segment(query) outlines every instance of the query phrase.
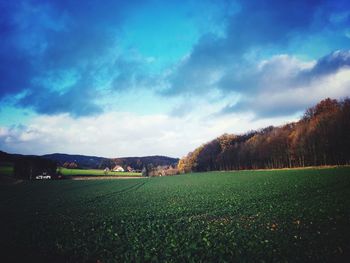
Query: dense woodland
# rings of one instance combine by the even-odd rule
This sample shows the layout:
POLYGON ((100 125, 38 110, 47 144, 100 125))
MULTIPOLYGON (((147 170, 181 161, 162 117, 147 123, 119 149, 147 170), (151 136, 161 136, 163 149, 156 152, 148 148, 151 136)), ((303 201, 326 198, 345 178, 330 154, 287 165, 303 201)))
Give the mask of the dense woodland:
POLYGON ((197 148, 179 161, 178 168, 181 172, 223 170, 255 169, 268 168, 279 168, 327 165, 339 165, 350 164, 350 98, 339 101, 328 98, 322 101, 315 106, 307 110, 301 120, 294 123, 290 123, 280 127, 269 127, 256 131, 252 131, 242 135, 225 134, 197 148))

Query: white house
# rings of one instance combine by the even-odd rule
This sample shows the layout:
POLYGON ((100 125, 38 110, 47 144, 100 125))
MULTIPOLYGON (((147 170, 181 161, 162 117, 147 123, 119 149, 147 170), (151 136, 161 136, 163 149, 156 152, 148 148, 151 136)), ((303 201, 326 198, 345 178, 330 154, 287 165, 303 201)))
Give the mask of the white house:
POLYGON ((114 172, 124 172, 125 171, 122 166, 118 165, 116 165, 113 169, 114 172))

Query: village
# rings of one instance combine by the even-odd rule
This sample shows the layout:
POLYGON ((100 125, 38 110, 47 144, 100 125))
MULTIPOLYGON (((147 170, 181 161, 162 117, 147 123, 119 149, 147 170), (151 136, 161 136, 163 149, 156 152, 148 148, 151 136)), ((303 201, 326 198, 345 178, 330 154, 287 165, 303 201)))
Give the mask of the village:
POLYGON ((144 177, 151 176, 167 176, 179 174, 177 168, 172 166, 173 165, 166 165, 154 167, 152 165, 144 166, 142 170, 138 170, 134 169, 130 166, 127 166, 125 170, 121 165, 115 165, 113 169, 109 169, 107 166, 104 170, 105 175, 108 175, 109 172, 120 172, 141 173, 144 177))
MULTIPOLYGON (((179 174, 179 172, 176 165, 160 165, 154 166, 153 164, 143 165, 142 169, 136 169, 134 168, 130 165, 124 165, 116 164, 113 166, 108 166, 102 167, 98 170, 103 171, 104 176, 105 175, 113 175, 113 173, 125 173, 125 174, 129 173, 134 173, 142 175, 143 177, 164 176, 168 176, 175 175, 179 174)), ((79 164, 76 162, 65 162, 62 166, 63 168, 76 170, 80 168, 79 164)), ((40 179, 49 179, 47 178, 41 178, 40 176, 40 179)), ((87 171, 91 170, 89 169, 85 170, 87 171)))

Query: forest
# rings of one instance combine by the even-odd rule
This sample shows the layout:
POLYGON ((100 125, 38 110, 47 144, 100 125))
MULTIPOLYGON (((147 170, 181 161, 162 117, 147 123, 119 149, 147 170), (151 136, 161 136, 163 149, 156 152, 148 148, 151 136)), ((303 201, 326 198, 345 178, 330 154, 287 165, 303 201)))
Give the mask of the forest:
POLYGON ((328 98, 318 103, 317 105, 306 110, 303 116, 299 121, 291 123, 278 127, 271 126, 255 131, 251 131, 241 135, 225 134, 197 148, 179 161, 178 168, 181 172, 189 172, 223 170, 260 169, 288 168, 312 166, 331 165, 343 165, 350 164, 350 98, 338 100, 328 98))

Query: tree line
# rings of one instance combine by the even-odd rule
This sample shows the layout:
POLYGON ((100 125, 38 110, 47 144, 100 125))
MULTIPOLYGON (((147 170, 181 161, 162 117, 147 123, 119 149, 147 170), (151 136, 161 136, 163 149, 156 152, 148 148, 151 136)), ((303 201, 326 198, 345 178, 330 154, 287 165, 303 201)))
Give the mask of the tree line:
POLYGON ((32 180, 36 178, 36 176, 40 176, 45 175, 58 179, 57 169, 57 165, 55 161, 45 159, 37 156, 20 156, 15 159, 14 166, 14 177, 19 178, 32 180))
POLYGON ((350 99, 346 98, 342 100, 337 100, 328 98, 318 103, 317 105, 306 110, 302 118, 297 122, 290 123, 279 127, 270 126, 257 131, 251 131, 243 135, 225 134, 197 148, 186 156, 180 159, 178 166, 179 171, 184 172, 209 171, 216 170, 264 169, 279 168, 285 168, 326 165, 341 165, 350 164, 350 99))

